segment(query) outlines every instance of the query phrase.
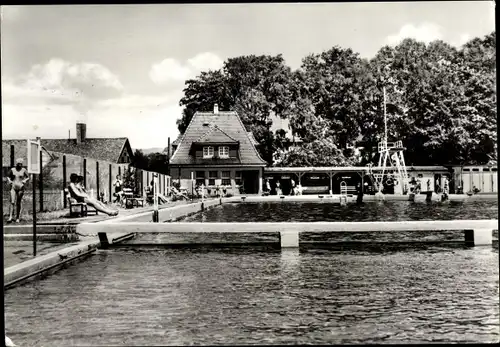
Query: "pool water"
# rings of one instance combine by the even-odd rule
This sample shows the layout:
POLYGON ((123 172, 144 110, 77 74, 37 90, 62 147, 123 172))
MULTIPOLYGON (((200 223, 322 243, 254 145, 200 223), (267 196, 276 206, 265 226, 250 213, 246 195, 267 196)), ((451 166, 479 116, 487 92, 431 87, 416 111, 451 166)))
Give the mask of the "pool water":
POLYGON ((459 202, 449 201, 444 203, 438 202, 420 202, 398 201, 367 202, 360 205, 350 204, 344 206, 329 202, 251 202, 223 204, 211 209, 184 218, 181 222, 311 222, 322 221, 326 222, 343 221, 407 221, 430 220, 498 219, 498 200, 459 202))
POLYGON ((19 346, 157 345, 310 344, 468 342, 498 342, 500 337, 499 326, 499 282, 498 247, 472 248, 436 246, 402 247, 390 251, 373 249, 368 251, 352 250, 337 251, 321 250, 274 252, 270 251, 206 249, 155 249, 127 248, 100 252, 86 261, 67 268, 43 280, 12 289, 5 293, 6 334, 19 346))

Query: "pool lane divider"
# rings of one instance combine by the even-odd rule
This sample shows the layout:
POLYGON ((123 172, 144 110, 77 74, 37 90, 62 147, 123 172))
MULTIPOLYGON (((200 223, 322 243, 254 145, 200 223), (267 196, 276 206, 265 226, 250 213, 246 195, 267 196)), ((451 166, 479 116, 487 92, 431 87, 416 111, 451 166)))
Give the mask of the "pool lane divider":
POLYGON ((98 234, 102 240, 108 240, 108 244, 113 244, 113 234, 118 230, 123 233, 136 234, 167 234, 222 233, 266 233, 279 233, 281 248, 294 248, 299 247, 299 234, 305 232, 395 232, 395 240, 399 231, 435 231, 436 233, 444 231, 464 231, 465 240, 466 244, 477 246, 490 246, 493 242, 493 230, 498 230, 498 220, 452 220, 450 221, 410 221, 388 222, 283 222, 219 223, 202 223, 198 222, 180 223, 141 223, 135 222, 115 224, 103 223, 83 223, 77 226, 77 232, 81 235, 93 235, 98 234))

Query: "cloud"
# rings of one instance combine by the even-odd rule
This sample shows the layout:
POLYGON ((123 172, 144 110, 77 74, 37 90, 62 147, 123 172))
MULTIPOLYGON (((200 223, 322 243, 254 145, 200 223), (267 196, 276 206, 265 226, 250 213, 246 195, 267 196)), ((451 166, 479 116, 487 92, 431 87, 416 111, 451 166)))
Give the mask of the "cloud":
POLYGON ((199 54, 192 58, 187 61, 192 67, 194 69, 198 71, 209 70, 216 70, 221 68, 224 62, 216 55, 209 52, 199 54))
POLYGON ((452 45, 457 47, 461 47, 462 46, 466 43, 472 38, 470 34, 466 33, 462 33, 464 34, 461 34, 458 40, 455 40, 451 42, 452 45))
POLYGON ((188 61, 184 64, 173 58, 167 58, 160 62, 153 64, 149 74, 150 77, 153 82, 158 85, 163 85, 172 82, 183 82, 189 78, 193 78, 202 71, 220 69, 223 65, 223 60, 216 55, 210 52, 204 52, 206 53, 201 53, 187 60, 188 61))
POLYGON ((183 81, 189 77, 191 73, 189 67, 184 66, 176 60, 172 58, 168 58, 158 63, 153 65, 150 71, 149 75, 152 81, 157 84, 162 84, 166 82, 171 80, 176 81, 183 81))
POLYGON ((399 43, 403 40, 407 38, 412 38, 420 42, 429 43, 435 40, 440 40, 443 36, 441 28, 437 25, 432 23, 423 23, 419 25, 408 24, 404 25, 397 34, 390 35, 386 38, 386 42, 391 45, 395 45, 399 43))
MULTIPOLYGON (((85 120, 87 124, 87 137, 129 137, 133 148, 167 147, 168 137, 173 141, 178 135, 176 121, 182 114, 182 109, 178 104, 179 99, 182 92, 172 92, 160 96, 138 95, 123 95, 122 97, 98 101, 88 112, 85 120)), ((9 103, 3 105, 2 114, 2 129, 4 138, 33 138, 38 136, 42 138, 67 138, 69 129, 74 139, 75 133, 75 124, 80 115, 72 104, 41 104, 33 105, 29 103, 24 104, 20 103, 16 104, 9 103)))
POLYGON ((81 63, 68 62, 60 59, 53 59, 46 63, 35 65, 26 73, 16 78, 2 77, 2 134, 4 138, 23 138, 40 136, 42 138, 67 138, 69 129, 74 138, 76 120, 83 118, 87 123, 87 133, 89 137, 128 137, 135 148, 165 147, 169 136, 174 139, 177 137, 176 119, 182 116, 182 108, 178 105, 183 90, 176 90, 157 95, 127 94, 118 77, 105 67, 99 64, 85 62, 81 63))
POLYGON ((2 78, 3 102, 13 104, 26 104, 34 106, 55 105, 71 105, 75 111, 81 114, 85 114, 96 105, 98 101, 121 96, 124 89, 118 77, 105 67, 99 64, 86 62, 78 63, 67 62, 61 59, 54 58, 44 64, 36 64, 25 74, 14 79, 2 78))

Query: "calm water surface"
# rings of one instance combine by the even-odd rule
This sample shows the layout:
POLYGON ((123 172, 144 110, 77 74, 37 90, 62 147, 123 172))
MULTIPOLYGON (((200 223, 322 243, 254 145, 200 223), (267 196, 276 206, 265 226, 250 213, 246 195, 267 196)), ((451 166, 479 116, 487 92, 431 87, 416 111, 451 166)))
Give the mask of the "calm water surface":
POLYGON ((402 248, 391 251, 287 251, 279 252, 247 250, 198 249, 180 250, 130 248, 100 252, 86 261, 65 269, 49 278, 6 291, 6 333, 19 346, 130 345, 301 344, 468 342, 499 342, 499 282, 498 249, 490 247, 476 248, 423 246, 418 248, 402 248))
POLYGON ((345 207, 338 204, 326 202, 321 203, 297 202, 252 202, 224 204, 186 218, 182 221, 205 222, 290 222, 325 221, 397 221, 430 220, 477 219, 498 219, 498 200, 490 200, 488 201, 458 202, 433 202, 429 203, 423 202, 394 201, 374 202, 367 202, 360 205, 349 204, 345 207))

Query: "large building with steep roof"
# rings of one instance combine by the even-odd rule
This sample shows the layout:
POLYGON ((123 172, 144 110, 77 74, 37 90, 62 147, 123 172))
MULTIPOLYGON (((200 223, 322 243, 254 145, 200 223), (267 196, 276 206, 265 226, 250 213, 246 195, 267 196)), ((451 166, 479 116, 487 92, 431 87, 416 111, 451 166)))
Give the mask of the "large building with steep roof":
POLYGON ((196 112, 184 133, 173 147, 175 151, 170 160, 170 172, 173 182, 179 182, 181 186, 190 190, 197 184, 203 184, 210 190, 219 186, 225 188, 234 195, 238 194, 242 185, 245 194, 259 194, 262 190, 263 169, 267 164, 260 156, 256 148, 256 142, 251 132, 247 131, 238 114, 234 112, 219 111, 216 104, 213 112, 196 112))

